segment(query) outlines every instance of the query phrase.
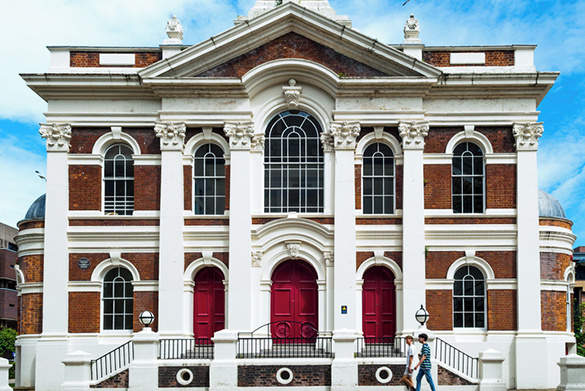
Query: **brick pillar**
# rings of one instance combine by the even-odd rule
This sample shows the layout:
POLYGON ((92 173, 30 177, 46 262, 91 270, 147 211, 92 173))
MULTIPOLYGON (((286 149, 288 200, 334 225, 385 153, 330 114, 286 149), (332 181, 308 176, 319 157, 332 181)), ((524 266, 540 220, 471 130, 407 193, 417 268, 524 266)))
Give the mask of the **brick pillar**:
POLYGON ((419 309, 421 304, 425 305, 425 249, 424 204, 424 188, 423 161, 424 139, 427 135, 429 127, 427 123, 399 123, 399 129, 402 142, 404 160, 403 167, 403 276, 403 333, 411 334, 418 326, 414 316, 415 312, 419 309))
POLYGON ((184 220, 183 213, 184 202, 183 197, 183 165, 182 160, 186 127, 185 123, 156 123, 155 128, 156 136, 160 138, 161 160, 161 195, 160 218, 159 261, 159 308, 158 329, 161 334, 167 336, 177 336, 185 334, 186 330, 182 329, 184 324, 183 295, 184 254, 183 231, 184 220))

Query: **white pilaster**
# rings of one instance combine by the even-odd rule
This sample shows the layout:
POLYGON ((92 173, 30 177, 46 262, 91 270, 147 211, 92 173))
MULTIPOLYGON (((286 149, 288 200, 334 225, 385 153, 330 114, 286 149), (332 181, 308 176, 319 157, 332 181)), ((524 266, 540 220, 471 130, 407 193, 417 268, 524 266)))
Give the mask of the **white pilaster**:
POLYGON ((183 301, 184 247, 183 238, 183 228, 184 224, 183 213, 183 167, 182 162, 186 125, 182 123, 156 123, 155 128, 156 136, 160 138, 161 158, 161 194, 160 217, 159 262, 159 311, 159 334, 164 335, 177 335, 186 334, 188 330, 183 330, 185 311, 179 306, 183 301))
POLYGON ((427 123, 412 123, 399 123, 399 131, 402 138, 404 162, 403 167, 403 282, 403 331, 409 333, 418 328, 414 314, 421 304, 425 304, 426 299, 425 282, 425 248, 424 215, 424 192, 423 161, 424 139, 427 135, 429 127, 427 123))
POLYGON ((264 207, 264 149, 265 135, 256 135, 252 137, 251 144, 250 163, 251 161, 251 172, 256 173, 251 176, 251 206, 253 215, 258 215, 263 213, 264 207))
POLYGON ((324 252, 324 258, 326 269, 326 299, 327 305, 326 318, 326 322, 324 330, 333 330, 334 324, 334 260, 334 256, 332 252, 324 252))
POLYGON ((514 124, 513 132, 516 139, 517 159, 517 221, 518 233, 517 256, 517 311, 518 333, 516 340, 516 389, 537 388, 541 385, 547 383, 546 341, 541 331, 540 255, 539 250, 539 219, 538 196, 537 161, 538 138, 542 135, 543 129, 542 123, 532 123, 528 124, 514 124))
POLYGON ((334 202, 335 221, 334 226, 334 251, 335 255, 334 274, 334 330, 346 330, 356 331, 356 281, 355 277, 356 263, 356 232, 354 195, 355 191, 354 166, 354 155, 356 144, 356 139, 361 129, 359 123, 343 123, 331 123, 331 132, 335 153, 335 179, 334 202), (347 307, 346 313, 342 313, 342 305, 347 307))
POLYGON ((229 270, 230 290, 238 293, 229 295, 228 308, 228 321, 227 328, 233 331, 252 331, 252 309, 250 298, 252 277, 250 264, 251 248, 251 191, 250 187, 251 173, 251 166, 250 151, 252 138, 254 134, 254 127, 252 123, 236 124, 225 124, 224 131, 230 141, 230 158, 231 164, 230 179, 229 246, 230 266, 229 270))

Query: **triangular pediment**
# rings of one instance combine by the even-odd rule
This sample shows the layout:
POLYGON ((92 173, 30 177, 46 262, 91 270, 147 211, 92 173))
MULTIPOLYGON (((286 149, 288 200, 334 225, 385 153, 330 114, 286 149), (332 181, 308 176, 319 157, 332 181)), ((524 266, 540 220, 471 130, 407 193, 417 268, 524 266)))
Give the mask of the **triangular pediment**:
POLYGON ((356 77, 418 77, 435 78, 442 74, 440 70, 413 58, 390 46, 383 44, 352 29, 296 4, 289 2, 247 22, 236 26, 216 36, 193 46, 175 55, 141 70, 139 74, 143 78, 241 77, 247 72, 259 65, 275 60, 296 58, 316 62, 341 76, 356 77))

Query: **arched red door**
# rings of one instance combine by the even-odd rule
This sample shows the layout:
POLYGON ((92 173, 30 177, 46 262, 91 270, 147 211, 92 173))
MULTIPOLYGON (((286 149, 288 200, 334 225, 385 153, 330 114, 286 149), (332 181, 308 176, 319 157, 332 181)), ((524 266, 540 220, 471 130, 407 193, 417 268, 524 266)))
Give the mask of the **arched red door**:
POLYGON ((364 336, 368 338, 393 338, 396 330, 396 294, 393 274, 385 267, 377 266, 368 269, 364 275, 364 281, 362 295, 363 328, 364 336))
POLYGON ((273 273, 271 295, 271 322, 275 322, 271 328, 273 338, 308 338, 313 337, 318 329, 318 289, 316 281, 317 277, 313 268, 305 262, 296 260, 290 260, 279 265, 273 273))
POLYGON ((207 267, 198 272, 195 278, 194 297, 194 337, 197 338, 209 339, 213 336, 215 332, 225 328, 225 296, 223 280, 223 275, 220 270, 214 267, 207 267))

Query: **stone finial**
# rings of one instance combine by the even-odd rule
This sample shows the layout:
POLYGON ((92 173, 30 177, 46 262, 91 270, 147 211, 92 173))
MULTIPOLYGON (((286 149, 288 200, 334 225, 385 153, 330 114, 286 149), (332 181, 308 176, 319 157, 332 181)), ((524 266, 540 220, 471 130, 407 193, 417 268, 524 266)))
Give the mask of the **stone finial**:
POLYGON ((230 143, 230 148, 237 150, 249 150, 251 147, 251 140, 254 135, 254 127, 252 122, 244 123, 239 123, 226 123, 224 126, 224 133, 229 137, 230 143))
POLYGON ((333 122, 330 127, 332 135, 334 139, 334 149, 355 149, 356 145, 356 140, 361 130, 360 124, 358 122, 354 122, 350 123, 346 122, 337 123, 333 122))
POLYGON ((71 126, 68 124, 60 124, 53 123, 49 124, 41 124, 39 131, 41 136, 46 139, 46 147, 48 152, 58 151, 69 152, 70 143, 71 135, 71 126))
POLYGON ((420 27, 418 19, 417 20, 412 13, 406 21, 404 28, 404 43, 411 44, 415 44, 423 42, 419 39, 420 27))
POLYGON ((183 29, 179 21, 176 16, 177 15, 173 15, 171 19, 167 21, 166 31, 168 39, 164 40, 163 44, 182 44, 183 34, 183 29))
POLYGON ((156 137, 160 138, 160 150, 176 150, 183 151, 184 147, 184 143, 186 128, 186 123, 157 122, 154 129, 155 131, 156 137))
POLYGON ((543 122, 537 123, 513 123, 513 134, 516 140, 516 147, 517 151, 522 150, 531 150, 536 151, 538 148, 538 140, 542 135, 544 130, 543 127, 543 122))
POLYGON ((403 149, 420 150, 424 149, 424 139, 428 134, 429 126, 427 122, 401 122, 399 125, 399 133, 402 139, 403 143, 403 149))
POLYGON ((298 109, 300 102, 300 98, 302 91, 302 87, 296 86, 296 79, 289 79, 289 86, 282 87, 285 97, 287 104, 288 109, 298 109))

